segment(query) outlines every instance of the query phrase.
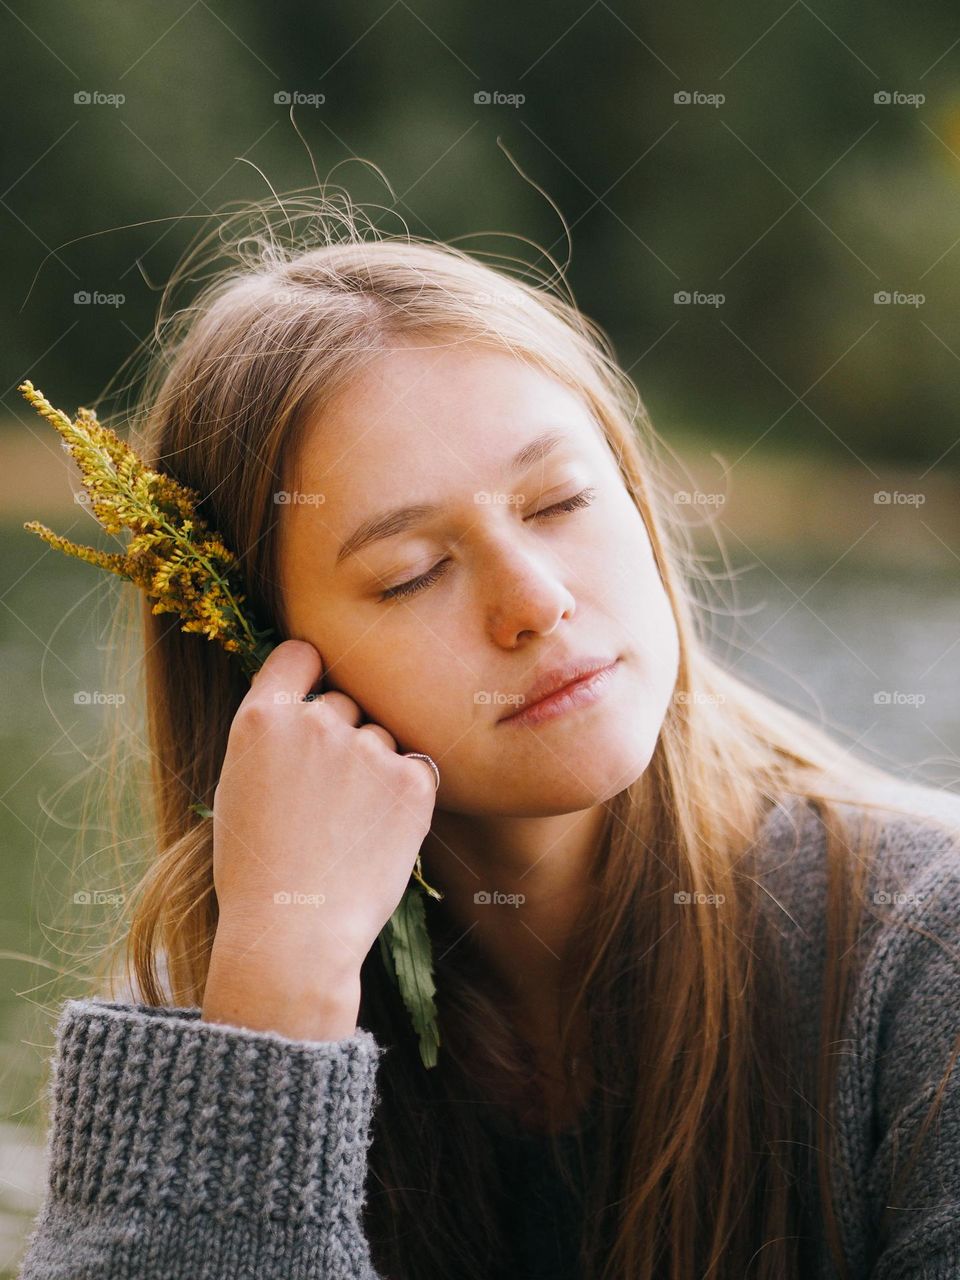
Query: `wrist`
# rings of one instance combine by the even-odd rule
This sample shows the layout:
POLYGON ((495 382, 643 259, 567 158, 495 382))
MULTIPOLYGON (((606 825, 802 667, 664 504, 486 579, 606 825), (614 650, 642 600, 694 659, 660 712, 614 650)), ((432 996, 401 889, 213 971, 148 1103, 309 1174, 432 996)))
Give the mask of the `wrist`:
POLYGON ((201 1020, 239 1026, 252 1030, 273 1031, 293 1039, 328 1041, 349 1037, 356 1032, 361 993, 360 975, 353 972, 335 972, 318 963, 310 979, 304 978, 297 961, 286 969, 272 970, 261 963, 247 964, 231 955, 225 947, 218 950, 215 942, 203 995, 201 1020))

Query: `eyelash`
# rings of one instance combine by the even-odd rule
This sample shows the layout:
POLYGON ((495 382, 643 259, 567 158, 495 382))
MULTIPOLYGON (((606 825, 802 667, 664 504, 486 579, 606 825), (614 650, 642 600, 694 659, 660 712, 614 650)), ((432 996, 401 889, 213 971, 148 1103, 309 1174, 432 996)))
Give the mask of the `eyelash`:
MULTIPOLYGON (((443 574, 445 561, 442 561, 432 569, 419 577, 382 592, 379 598, 383 601, 401 599, 414 594, 433 584, 443 574)), ((554 504, 532 515, 528 519, 544 518, 549 519, 589 506, 592 502, 596 492, 595 487, 588 487, 570 498, 554 504)))

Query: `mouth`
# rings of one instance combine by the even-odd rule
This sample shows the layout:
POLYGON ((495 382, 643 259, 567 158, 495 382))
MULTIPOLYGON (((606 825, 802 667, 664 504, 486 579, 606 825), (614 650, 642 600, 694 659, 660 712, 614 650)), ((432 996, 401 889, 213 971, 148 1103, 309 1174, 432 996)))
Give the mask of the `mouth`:
POLYGON ((497 723, 534 725, 597 701, 604 693, 621 661, 621 655, 614 658, 588 658, 570 663, 546 673, 536 681, 519 706, 499 719, 497 723))

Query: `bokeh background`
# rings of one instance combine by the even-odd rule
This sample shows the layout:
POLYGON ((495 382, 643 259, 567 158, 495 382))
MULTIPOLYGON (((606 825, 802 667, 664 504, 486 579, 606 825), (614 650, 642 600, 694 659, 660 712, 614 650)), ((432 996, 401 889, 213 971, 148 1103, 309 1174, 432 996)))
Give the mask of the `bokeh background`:
POLYGON ((4 119, 0 214, 3 223, 0 654, 4 676, 0 888, 0 1274, 11 1274, 40 1191, 44 1163, 36 1097, 50 1043, 57 966, 80 969, 102 935, 110 904, 90 907, 77 932, 62 928, 63 906, 88 882, 76 857, 77 781, 94 757, 106 717, 134 710, 76 704, 75 691, 99 689, 114 594, 104 575, 48 550, 21 523, 38 517, 75 539, 96 540, 55 434, 22 403, 15 386, 28 377, 65 409, 94 400, 152 327, 161 288, 185 246, 224 204, 311 185, 315 174, 342 185, 385 231, 402 229, 544 266, 543 249, 563 264, 581 308, 604 328, 641 392, 657 431, 684 468, 675 501, 701 555, 711 640, 734 668, 899 775, 956 791, 960 748, 960 432, 960 26, 954 4, 853 4, 625 5, 614 2, 490 5, 414 0, 266 6, 247 0, 1 2, 0 21, 4 119))

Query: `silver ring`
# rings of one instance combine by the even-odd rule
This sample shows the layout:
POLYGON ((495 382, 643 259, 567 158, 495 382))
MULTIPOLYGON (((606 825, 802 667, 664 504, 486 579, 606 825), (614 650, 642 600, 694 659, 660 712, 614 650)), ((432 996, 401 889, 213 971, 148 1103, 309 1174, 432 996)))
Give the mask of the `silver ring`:
POLYGON ((438 766, 432 758, 426 753, 413 752, 404 753, 405 758, 419 758, 424 760, 430 765, 434 772, 435 778, 435 790, 439 790, 440 780, 440 775, 438 766))

